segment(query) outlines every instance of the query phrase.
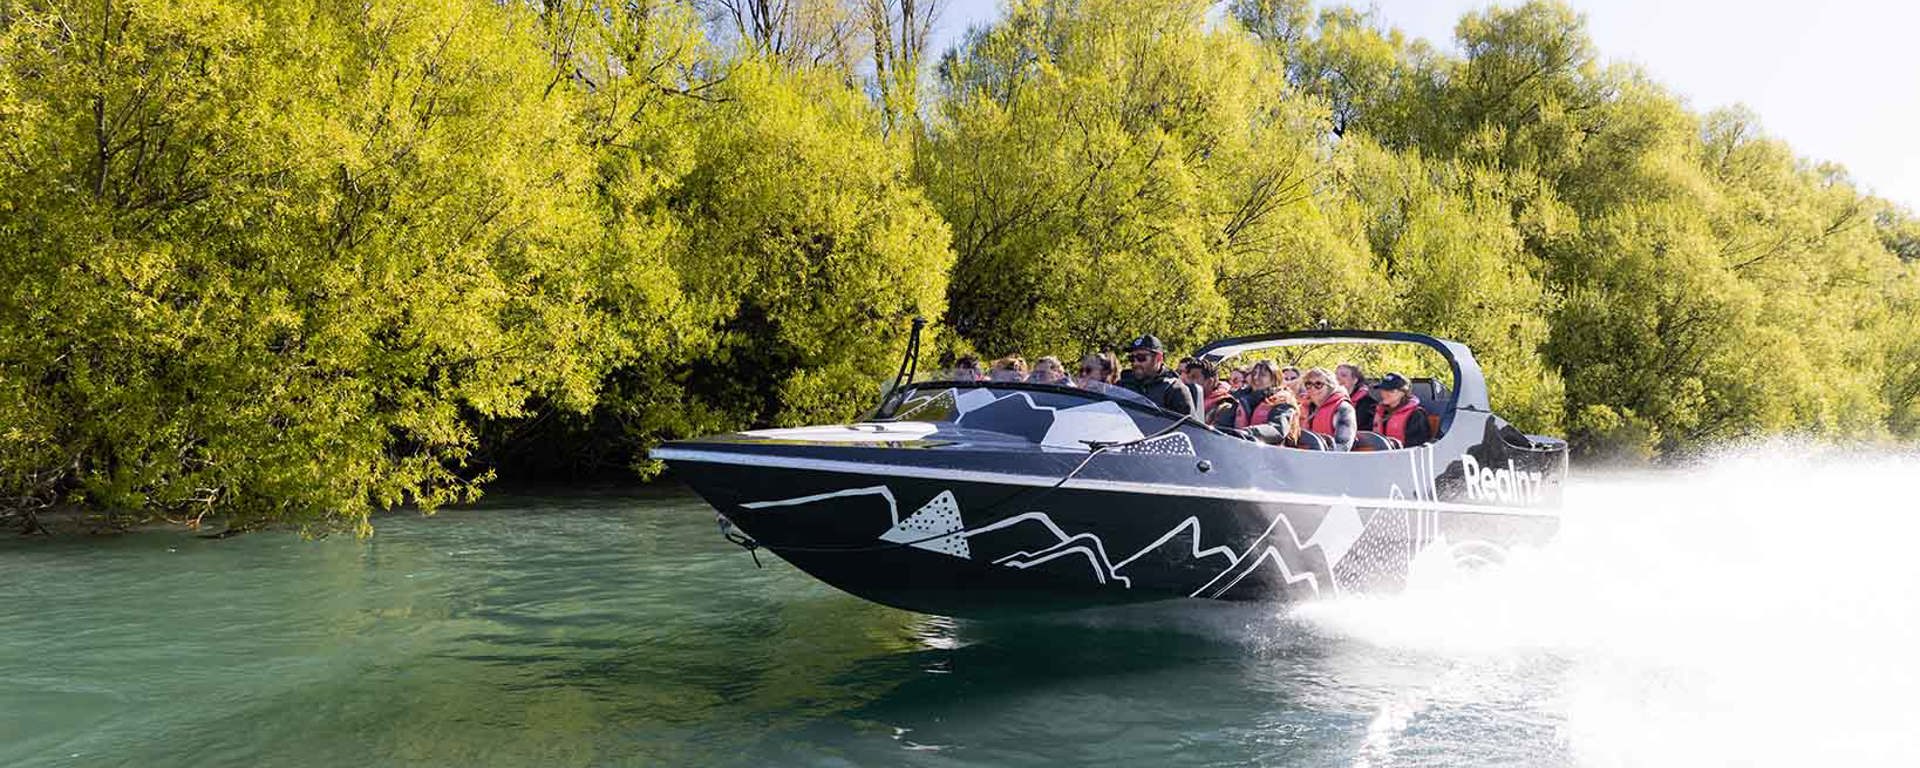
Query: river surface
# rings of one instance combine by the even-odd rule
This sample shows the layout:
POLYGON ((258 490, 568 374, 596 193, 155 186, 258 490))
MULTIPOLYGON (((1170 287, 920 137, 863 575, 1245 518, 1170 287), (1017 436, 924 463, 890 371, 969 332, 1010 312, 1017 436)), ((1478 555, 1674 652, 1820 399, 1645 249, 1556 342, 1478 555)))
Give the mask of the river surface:
POLYGON ((1422 574, 1404 596, 1331 601, 1297 609, 1187 603, 1018 623, 975 623, 897 612, 833 591, 769 556, 764 570, 718 536, 704 504, 677 489, 494 495, 476 508, 383 516, 371 541, 265 533, 212 541, 165 530, 91 539, 0 538, 0 766, 757 765, 1767 766, 1920 764, 1920 464, 1909 458, 1807 458, 1779 447, 1722 460, 1685 474, 1581 480, 1572 488, 1562 536, 1495 572, 1422 574))

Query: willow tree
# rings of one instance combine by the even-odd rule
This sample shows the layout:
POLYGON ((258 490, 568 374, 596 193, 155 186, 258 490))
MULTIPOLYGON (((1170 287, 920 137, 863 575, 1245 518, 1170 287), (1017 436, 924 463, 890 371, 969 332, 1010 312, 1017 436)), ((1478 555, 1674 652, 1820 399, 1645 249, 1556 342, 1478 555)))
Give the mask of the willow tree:
POLYGON ((790 71, 750 57, 733 63, 718 99, 698 112, 694 130, 702 152, 661 203, 680 229, 674 260, 691 294, 713 309, 714 345, 684 370, 683 406, 725 414, 728 426, 798 423, 821 418, 850 418, 873 401, 879 384, 897 363, 909 319, 940 314, 952 258, 947 227, 910 180, 908 146, 883 134, 883 113, 829 71, 790 71))
POLYGON ((1495 397, 1550 429, 1557 410, 1583 449, 1653 455, 1740 437, 1799 432, 1830 436, 1879 434, 1906 400, 1882 384, 1901 363, 1899 217, 1855 189, 1842 170, 1800 160, 1739 111, 1700 116, 1631 66, 1604 66, 1579 14, 1562 3, 1539 1, 1467 14, 1455 28, 1456 56, 1407 39, 1367 15, 1336 7, 1317 12, 1298 0, 1242 0, 1231 5, 1233 17, 1287 62, 1292 86, 1329 100, 1347 184, 1340 191, 1400 300, 1393 322, 1442 328, 1490 350, 1513 381, 1495 383, 1495 397), (1564 402, 1556 409, 1544 404, 1564 381, 1564 402))
MULTIPOLYGON (((662 440, 730 429, 852 418, 871 404, 901 355, 910 318, 940 315, 951 261, 948 229, 910 179, 910 146, 905 137, 887 135, 885 112, 845 81, 844 70, 708 45, 687 17, 661 27, 674 7, 652 8, 641 26, 618 24, 580 45, 605 54, 578 56, 572 81, 583 91, 588 146, 601 172, 595 197, 603 239, 594 247, 606 276, 597 308, 615 329, 621 357, 603 382, 602 401, 584 418, 554 411, 551 418, 499 425, 492 440, 508 461, 542 473, 657 471, 645 451, 662 440)), ((602 15, 585 4, 591 25, 602 15)))
POLYGON ((1236 30, 1209 24, 1204 1, 1164 0, 1146 3, 1097 0, 1090 2, 1019 2, 942 63, 942 102, 920 161, 921 177, 935 203, 954 228, 957 257, 948 318, 953 328, 982 349, 1075 352, 1151 330, 1179 346, 1228 329, 1230 291, 1263 323, 1343 315, 1365 276, 1364 254, 1315 246, 1327 236, 1315 224, 1313 182, 1319 170, 1318 105, 1289 93, 1278 61, 1236 30))
POLYGON ((1546 315, 1552 303, 1511 216, 1510 202, 1489 168, 1423 157, 1417 152, 1391 152, 1358 133, 1345 137, 1339 151, 1336 189, 1382 275, 1371 296, 1389 325, 1457 339, 1470 345, 1484 368, 1496 411, 1529 430, 1557 433, 1562 428, 1563 387, 1560 377, 1539 354, 1549 330, 1546 315))
POLYGON ((0 122, 0 212, 0 399, 6 490, 85 502, 135 517, 223 514, 240 526, 273 519, 365 529, 368 511, 407 502, 426 507, 472 495, 478 475, 461 467, 474 442, 468 415, 511 416, 535 392, 577 408, 591 401, 601 368, 601 324, 586 310, 592 282, 576 257, 591 226, 580 205, 591 167, 576 143, 565 101, 549 97, 549 62, 519 6, 464 0, 362 3, 288 2, 31 3, 8 9, 0 54, 6 120, 0 122))

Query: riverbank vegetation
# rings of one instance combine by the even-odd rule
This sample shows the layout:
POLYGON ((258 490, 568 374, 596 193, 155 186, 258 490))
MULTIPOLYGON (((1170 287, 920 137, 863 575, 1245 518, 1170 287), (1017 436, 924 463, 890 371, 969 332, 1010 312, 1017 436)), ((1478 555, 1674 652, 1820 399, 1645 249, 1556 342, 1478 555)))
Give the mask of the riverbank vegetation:
POLYGON ((909 317, 938 320, 929 354, 1079 354, 1151 330, 1181 348, 1215 335, 1314 325, 1403 327, 1462 339, 1483 355, 1498 408, 1532 431, 1568 433, 1584 453, 1651 459, 1730 439, 1795 432, 1833 439, 1911 440, 1920 430, 1920 227, 1911 211, 1861 192, 1842 168, 1797 156, 1739 107, 1698 113, 1644 72, 1603 59, 1571 9, 1546 1, 1466 15, 1450 42, 1409 39, 1364 12, 1287 0, 1013 0, 999 21, 944 51, 929 51, 932 0, 634 0, 621 4, 468 0, 0 0, 0 509, 21 520, 56 505, 83 505, 127 520, 220 518, 241 527, 277 522, 365 531, 371 510, 469 500, 492 478, 652 473, 643 451, 660 440, 725 429, 849 418, 870 402, 897 361, 909 317))

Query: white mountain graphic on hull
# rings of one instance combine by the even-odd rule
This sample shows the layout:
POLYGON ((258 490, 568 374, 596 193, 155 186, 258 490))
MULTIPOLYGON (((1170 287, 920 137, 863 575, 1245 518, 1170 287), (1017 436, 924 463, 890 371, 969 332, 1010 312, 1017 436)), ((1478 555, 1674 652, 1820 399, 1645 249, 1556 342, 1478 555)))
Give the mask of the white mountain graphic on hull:
POLYGON ((1137 564, 1142 577, 1183 560, 1215 574, 1190 595, 1220 598, 1244 584, 1305 590, 1310 596, 1345 586, 1334 574, 1337 565, 1371 554, 1371 521, 1363 521, 1354 506, 1346 502, 1329 507, 1308 539, 1302 540, 1285 512, 1277 513, 1266 529, 1243 553, 1226 546, 1205 547, 1200 519, 1189 516, 1140 549, 1117 561, 1108 554, 1104 540, 1089 532, 1069 533, 1042 511, 1023 513, 968 530, 952 490, 944 490, 910 515, 900 519, 895 498, 886 486, 868 486, 806 496, 741 504, 748 510, 795 506, 833 499, 874 495, 884 500, 894 524, 879 536, 881 540, 963 559, 973 559, 969 538, 1030 524, 1041 528, 1053 541, 1037 548, 1030 545, 992 560, 995 565, 1023 570, 1056 561, 1085 561, 1095 582, 1131 588, 1133 580, 1121 571, 1137 564))
POLYGON ((964 527, 957 502, 951 491, 944 491, 878 537, 882 540, 971 560, 971 553, 964 532, 964 527))

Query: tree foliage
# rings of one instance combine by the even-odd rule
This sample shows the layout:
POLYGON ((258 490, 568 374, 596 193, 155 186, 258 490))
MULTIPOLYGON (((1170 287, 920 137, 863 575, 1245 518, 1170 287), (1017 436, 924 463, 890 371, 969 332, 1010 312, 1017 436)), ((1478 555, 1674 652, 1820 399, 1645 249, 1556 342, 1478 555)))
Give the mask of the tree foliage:
POLYGON ((588 170, 557 104, 542 99, 545 57, 508 8, 443 3, 241 5, 191 2, 25 5, 6 21, 7 90, 24 105, 5 126, 9 150, 4 198, 0 360, 22 417, 7 413, 7 463, 22 443, 47 490, 73 493, 109 508, 191 516, 227 509, 242 523, 314 512, 345 525, 363 525, 369 508, 411 502, 425 507, 468 496, 477 475, 462 469, 473 439, 462 409, 487 417, 513 416, 533 391, 573 404, 592 400, 597 322, 576 299, 589 285, 571 254, 585 224, 578 198, 588 170))
POLYGON ((726 429, 848 418, 866 405, 902 350, 898 331, 915 314, 937 319, 945 349, 1073 355, 1150 331, 1182 347, 1215 335, 1329 324, 1399 327, 1463 339, 1483 356, 1496 406, 1531 431, 1567 431, 1587 453, 1667 456, 1725 440, 1796 432, 1827 438, 1915 438, 1920 421, 1920 218, 1858 190, 1843 168, 1799 158, 1740 107, 1697 114, 1638 69, 1605 63, 1575 11, 1541 0, 1464 16, 1451 49, 1406 37, 1369 12, 1285 0, 1115 0, 1018 0, 942 57, 925 50, 940 3, 923 0, 658 0, 503 3, 480 0, 9 0, 0 13, 0 514, 78 502, 122 516, 365 530, 371 510, 470 499, 491 476, 653 471, 643 452, 664 439, 726 429))
POLYGON ((985 349, 1045 348, 1084 352, 1150 328, 1179 345, 1225 330, 1233 292, 1252 315, 1302 322, 1345 305, 1358 291, 1364 257, 1341 247, 1317 248, 1326 238, 1311 192, 1320 147, 1313 132, 1318 105, 1294 97, 1275 59, 1233 29, 1206 27, 1206 4, 1190 0, 1148 2, 1014 3, 1001 23, 976 35, 942 65, 943 100, 920 161, 924 185, 955 231, 956 262, 948 318, 956 332, 985 349), (1322 285, 1274 277, 1307 268, 1336 277, 1322 285))

